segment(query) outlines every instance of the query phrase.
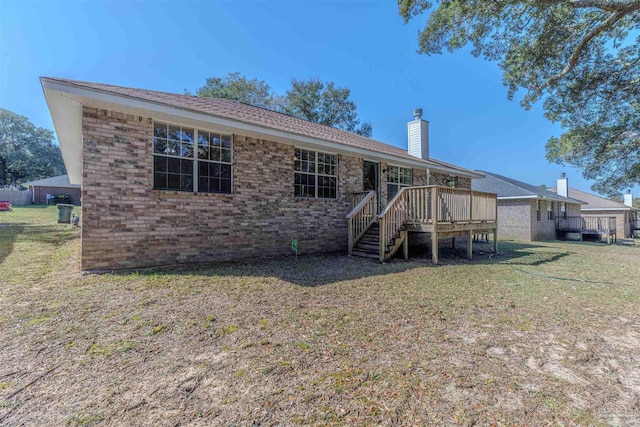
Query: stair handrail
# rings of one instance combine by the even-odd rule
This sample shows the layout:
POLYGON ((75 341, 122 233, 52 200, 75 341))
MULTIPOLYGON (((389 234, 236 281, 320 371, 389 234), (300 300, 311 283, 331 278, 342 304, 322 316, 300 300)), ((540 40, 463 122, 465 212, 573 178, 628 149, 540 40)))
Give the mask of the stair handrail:
POLYGON ((385 250, 387 245, 393 237, 401 231, 402 227, 406 224, 408 217, 408 212, 406 205, 405 188, 409 187, 402 187, 381 213, 378 217, 380 225, 380 253, 379 258, 380 262, 383 262, 385 257, 385 250))
POLYGON ((377 210, 376 193, 375 191, 371 190, 352 210, 346 217, 348 224, 348 254, 352 255, 353 248, 357 242, 366 232, 369 228, 377 219, 376 214, 377 210))

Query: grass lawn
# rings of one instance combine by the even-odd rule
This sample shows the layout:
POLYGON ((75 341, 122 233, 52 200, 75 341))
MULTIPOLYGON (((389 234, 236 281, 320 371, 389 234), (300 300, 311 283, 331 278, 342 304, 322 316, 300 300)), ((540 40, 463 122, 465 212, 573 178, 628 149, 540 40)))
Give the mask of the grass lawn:
POLYGON ((56 208, 15 208, 13 212, 0 212, 0 425, 323 425, 640 425, 640 246, 549 242, 528 244, 502 241, 498 255, 490 256, 489 245, 479 246, 473 262, 464 260, 464 247, 457 253, 443 253, 440 266, 432 266, 427 256, 384 264, 343 255, 311 256, 237 264, 207 265, 101 275, 79 274, 79 230, 56 222, 56 208))

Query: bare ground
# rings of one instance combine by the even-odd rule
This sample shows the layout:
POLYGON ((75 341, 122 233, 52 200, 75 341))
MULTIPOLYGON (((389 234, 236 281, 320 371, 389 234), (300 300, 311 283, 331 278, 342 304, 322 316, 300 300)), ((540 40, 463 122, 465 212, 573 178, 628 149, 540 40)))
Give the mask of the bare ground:
POLYGON ((79 231, 53 223, 54 210, 16 209, 0 218, 0 425, 373 425, 595 425, 640 426, 640 246, 558 243, 503 243, 497 256, 480 244, 473 263, 462 259, 464 248, 443 255, 443 265, 433 267, 424 255, 384 264, 337 254, 223 265, 193 265, 182 268, 83 276, 79 273, 79 231))

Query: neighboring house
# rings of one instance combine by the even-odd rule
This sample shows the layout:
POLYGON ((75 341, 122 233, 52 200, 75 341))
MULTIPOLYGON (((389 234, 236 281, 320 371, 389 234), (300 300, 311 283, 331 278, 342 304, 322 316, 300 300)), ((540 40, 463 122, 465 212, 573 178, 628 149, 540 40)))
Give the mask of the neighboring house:
POLYGON ((32 194, 32 204, 47 204, 49 200, 60 194, 68 194, 72 199, 74 204, 80 204, 81 196, 81 185, 77 184, 71 184, 69 180, 69 175, 63 175, 27 182, 21 185, 28 187, 32 194))
POLYGON ((569 187, 567 178, 563 174, 558 180, 558 185, 549 189, 560 194, 558 195, 566 194, 573 198, 583 201, 580 214, 586 221, 603 220, 606 218, 615 218, 616 238, 627 238, 633 236, 634 230, 637 226, 637 217, 638 209, 633 207, 633 200, 630 191, 623 197, 624 203, 617 202, 569 187))
POLYGON ((478 228, 495 229, 495 196, 471 193, 471 181, 483 174, 429 158, 428 123, 421 119, 421 110, 416 110, 414 120, 408 123, 410 152, 355 134, 231 100, 199 97, 52 78, 41 79, 71 183, 82 184, 82 270, 119 269, 177 263, 229 260, 289 255, 293 239, 299 240, 299 253, 344 251, 365 256, 372 245, 376 258, 386 259, 402 245, 406 255, 408 221, 413 232, 430 232, 437 246, 438 238, 465 235, 478 228), (459 189, 434 187, 416 187, 436 184, 457 185, 459 189), (362 243, 365 232, 372 241, 362 243), (464 202, 466 209, 453 210, 464 202))
POLYGON ((485 178, 472 181, 472 190, 497 193, 498 203, 498 231, 501 237, 525 241, 552 240, 558 237, 556 227, 558 218, 564 218, 580 215, 580 200, 559 196, 555 192, 500 175, 484 171, 477 171, 484 174, 485 178))

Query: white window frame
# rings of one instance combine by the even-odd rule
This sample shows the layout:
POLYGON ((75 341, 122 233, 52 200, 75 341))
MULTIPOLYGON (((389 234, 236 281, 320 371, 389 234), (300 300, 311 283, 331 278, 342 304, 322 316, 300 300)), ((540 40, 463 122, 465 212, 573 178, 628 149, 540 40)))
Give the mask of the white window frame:
POLYGON ((209 129, 199 128, 192 126, 188 126, 171 122, 158 120, 153 122, 152 141, 152 189, 156 191, 175 191, 208 194, 234 194, 234 135, 209 129), (184 160, 188 160, 192 162, 192 178, 193 182, 191 190, 159 188, 155 187, 155 157, 174 158, 184 160), (161 125, 177 127, 181 129, 186 129, 193 130, 193 152, 191 157, 187 157, 157 153, 155 151, 155 131, 156 125, 161 125), (230 192, 199 191, 199 166, 200 162, 205 163, 212 163, 230 166, 230 192), (209 134, 216 134, 229 137, 230 145, 229 149, 231 158, 229 162, 200 159, 198 157, 198 150, 199 144, 198 137, 200 132, 205 132, 209 134))
POLYGON ((294 146, 294 188, 293 190, 294 198, 301 199, 321 199, 334 200, 338 199, 339 189, 339 157, 337 153, 322 151, 294 146), (295 161, 296 163, 295 153, 297 150, 301 150, 315 153, 315 165, 314 172, 296 171, 295 168, 295 161), (295 178, 296 174, 306 175, 310 175, 314 176, 315 180, 314 196, 302 195, 296 195, 295 185, 295 178), (324 177, 335 178, 335 197, 326 197, 318 195, 318 177, 324 177), (333 156, 335 157, 335 175, 332 175, 318 172, 318 154, 333 156))
POLYGON ((398 188, 394 195, 398 193, 403 187, 411 187, 413 184, 413 168, 398 165, 388 164, 387 163, 386 181, 387 189, 386 187, 388 201, 390 201, 392 197, 389 197, 390 193, 389 192, 389 184, 396 185, 398 188), (400 183, 400 169, 409 170, 409 184, 400 183), (398 168, 398 182, 392 182, 388 180, 391 174, 390 172, 392 168, 398 168))
POLYGON ((547 217, 546 215, 547 221, 551 221, 555 220, 555 208, 554 204, 555 202, 547 200, 546 203, 547 203, 547 207, 546 212, 547 210, 547 217))

